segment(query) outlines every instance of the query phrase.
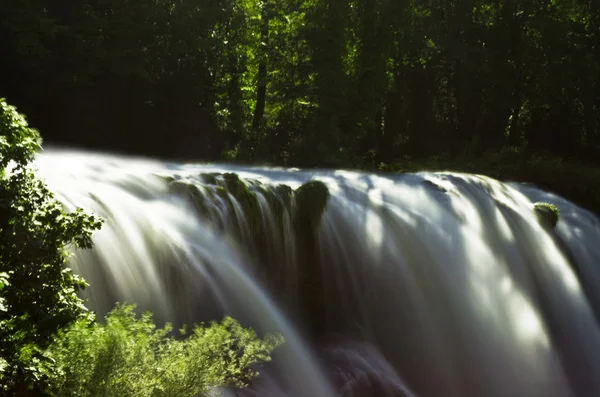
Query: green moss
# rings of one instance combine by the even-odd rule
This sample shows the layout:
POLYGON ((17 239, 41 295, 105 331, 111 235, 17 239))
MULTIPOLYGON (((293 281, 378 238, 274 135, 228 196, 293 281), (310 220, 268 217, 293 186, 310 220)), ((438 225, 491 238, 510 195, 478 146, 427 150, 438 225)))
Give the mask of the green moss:
POLYGON ((227 189, 223 186, 219 186, 221 185, 217 186, 215 191, 217 195, 218 196, 222 198, 228 198, 228 194, 227 189))
POLYGON ((195 199, 194 195, 198 193, 196 189, 192 190, 193 185, 187 182, 178 180, 171 181, 169 184, 170 191, 176 194, 184 196, 190 198, 193 202, 195 199))
POLYGON ((217 177, 221 174, 215 173, 204 173, 200 175, 200 176, 203 182, 210 185, 216 185, 218 184, 217 177))
POLYGON ((560 216, 560 212, 558 208, 554 205, 549 203, 539 202, 534 204, 534 209, 539 219, 542 224, 550 226, 553 228, 555 227, 558 221, 560 216))
POLYGON ((218 197, 224 199, 233 220, 242 221, 242 219, 236 219, 233 200, 241 207, 244 219, 248 226, 250 232, 258 245, 268 245, 269 241, 264 241, 265 233, 262 217, 263 217, 258 195, 264 197, 266 204, 272 213, 276 228, 283 230, 284 218, 293 213, 298 232, 310 234, 314 232, 326 207, 329 197, 328 189, 322 182, 314 180, 306 183, 294 191, 288 185, 266 185, 256 180, 243 180, 235 173, 215 174, 201 174, 202 182, 198 184, 177 180, 170 180, 169 186, 173 192, 187 196, 202 217, 209 215, 211 206, 210 202, 218 197))
POLYGON ((256 200, 254 193, 250 191, 249 187, 241 180, 237 174, 233 173, 227 173, 223 174, 223 178, 225 187, 230 194, 238 200, 243 207, 248 204, 256 200))
POLYGON ((235 184, 241 181, 238 174, 234 173, 224 173, 223 175, 222 173, 223 180, 224 180, 226 184, 235 184))
POLYGON ((214 201, 216 198, 216 194, 214 188, 210 187, 204 187, 203 190, 205 196, 207 201, 214 201))
POLYGON ((276 216, 283 212, 285 209, 289 209, 291 206, 292 189, 288 186, 284 185, 270 186, 266 186, 261 184, 256 186, 257 193, 262 195, 265 199, 269 207, 276 216))
POLYGON ((208 203, 211 198, 211 192, 203 187, 195 185, 190 183, 177 180, 173 180, 168 184, 172 192, 188 198, 191 203, 195 208, 198 214, 204 217, 208 216, 209 212, 209 208, 208 203))
POLYGON ((176 178, 172 176, 166 175, 155 174, 157 177, 163 180, 168 183, 168 184, 177 180, 176 178))
POLYGON ((206 217, 209 213, 205 194, 201 188, 195 185, 189 185, 188 192, 189 196, 197 211, 201 216, 206 217))
POLYGON ((227 173, 223 175, 225 187, 231 196, 238 202, 241 207, 249 227, 251 233, 258 233, 260 228, 261 216, 260 207, 255 193, 249 189, 249 186, 234 173, 227 173))

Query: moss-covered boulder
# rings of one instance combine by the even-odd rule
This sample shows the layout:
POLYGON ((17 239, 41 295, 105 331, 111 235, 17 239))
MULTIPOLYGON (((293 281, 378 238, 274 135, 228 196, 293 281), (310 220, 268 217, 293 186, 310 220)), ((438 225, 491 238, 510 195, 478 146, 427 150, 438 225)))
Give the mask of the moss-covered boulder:
POLYGON ((312 228, 319 224, 322 215, 327 205, 329 198, 329 191, 327 187, 322 181, 312 180, 302 185, 294 192, 295 202, 295 215, 296 221, 309 221, 312 228))
POLYGON ((218 197, 223 198, 228 198, 228 194, 227 190, 224 186, 220 186, 220 185, 215 188, 215 193, 218 197))
POLYGON ((547 227, 555 228, 558 222, 560 216, 560 212, 558 208, 554 205, 549 203, 539 202, 534 204, 534 210, 541 224, 547 227))
POLYGON ((217 177, 221 174, 215 173, 204 173, 202 174, 201 175, 201 180, 205 183, 211 185, 217 185, 218 183, 217 177))
POLYGON ((425 180, 421 182, 423 183, 422 184, 428 188, 442 193, 446 193, 447 191, 447 189, 429 180, 425 180))
POLYGON ((250 216, 256 212, 257 206, 257 199, 255 194, 243 180, 235 173, 227 173, 223 175, 224 187, 231 196, 236 199, 246 214, 250 216))

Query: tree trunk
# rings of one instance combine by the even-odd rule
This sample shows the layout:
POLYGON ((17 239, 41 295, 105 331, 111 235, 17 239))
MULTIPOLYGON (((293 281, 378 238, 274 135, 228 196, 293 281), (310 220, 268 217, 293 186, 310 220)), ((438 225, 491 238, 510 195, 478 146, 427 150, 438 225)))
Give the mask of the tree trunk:
POLYGON ((256 131, 259 127, 264 114, 266 102, 267 78, 267 64, 268 38, 269 32, 268 28, 269 20, 269 15, 267 2, 266 1, 262 3, 262 5, 260 43, 260 60, 257 81, 257 98, 253 118, 252 129, 256 131))

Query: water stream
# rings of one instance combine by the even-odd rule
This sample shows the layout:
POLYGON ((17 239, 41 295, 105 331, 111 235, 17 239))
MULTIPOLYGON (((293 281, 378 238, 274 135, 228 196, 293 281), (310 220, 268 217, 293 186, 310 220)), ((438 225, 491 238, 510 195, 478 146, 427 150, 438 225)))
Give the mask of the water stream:
POLYGON ((340 170, 309 170, 242 167, 218 164, 179 164, 52 148, 39 156, 37 166, 51 189, 68 208, 83 207, 108 219, 102 230, 94 235, 95 249, 75 253, 71 266, 92 285, 84 294, 91 308, 104 315, 118 301, 127 301, 154 312, 159 321, 185 322, 218 319, 227 314, 260 331, 280 331, 287 341, 250 390, 224 392, 229 395, 309 397, 360 396, 432 396, 459 397, 600 396, 600 220, 591 213, 559 197, 525 184, 503 183, 481 176, 449 173, 377 174, 340 170), (322 181, 331 194, 313 238, 300 235, 294 223, 294 195, 288 204, 281 185, 296 189, 310 180, 322 181), (542 226, 531 204, 538 201, 554 203, 562 213, 555 230, 542 226), (222 182, 224 173, 236 173, 256 198, 255 212, 222 182))

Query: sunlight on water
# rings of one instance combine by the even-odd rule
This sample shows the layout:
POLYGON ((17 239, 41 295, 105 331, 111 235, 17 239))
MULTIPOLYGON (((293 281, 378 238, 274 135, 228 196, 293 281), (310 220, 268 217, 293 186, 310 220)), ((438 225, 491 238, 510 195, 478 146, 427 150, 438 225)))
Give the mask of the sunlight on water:
POLYGON ((504 293, 508 293, 512 290, 513 286, 511 279, 505 276, 502 281, 501 286, 502 290, 504 293))
MULTIPOLYGON (((366 234, 373 245, 373 250, 379 250, 384 239, 384 229, 382 220, 378 213, 373 208, 367 212, 366 227, 366 234)), ((370 204, 376 209, 382 207, 384 203, 381 191, 377 189, 372 189, 368 195, 370 204)))
POLYGON ((224 164, 179 164, 73 151, 49 150, 36 161, 41 174, 67 208, 84 207, 108 219, 106 225, 94 237, 95 249, 76 253, 71 265, 92 285, 84 294, 93 309, 104 314, 117 300, 133 302, 156 313, 158 319, 184 322, 217 319, 228 313, 260 331, 281 331, 288 341, 252 387, 242 392, 224 390, 225 396, 310 397, 420 396, 470 397, 600 396, 600 269, 600 219, 564 199, 527 185, 502 183, 481 176, 447 173, 380 175, 351 171, 309 170, 258 167, 247 168, 224 164), (314 253, 303 252, 293 214, 295 203, 276 211, 271 197, 286 203, 274 186, 284 183, 294 190, 311 179, 326 183, 331 196, 315 237, 314 253), (263 182, 265 191, 256 190, 257 213, 249 213, 248 203, 231 191, 203 181, 201 174, 236 172, 249 188, 263 182), (555 230, 546 230, 539 222, 531 204, 538 201, 557 204, 562 214, 555 230), (175 190, 168 180, 176 180, 180 190, 175 190), (307 280, 323 288, 314 290, 307 280), (304 322, 313 315, 319 321, 304 322))
POLYGON ((517 326, 520 336, 525 339, 528 340, 538 339, 544 346, 548 346, 548 338, 542 330, 539 318, 531 306, 523 298, 514 300, 516 301, 514 311, 517 317, 517 326))

